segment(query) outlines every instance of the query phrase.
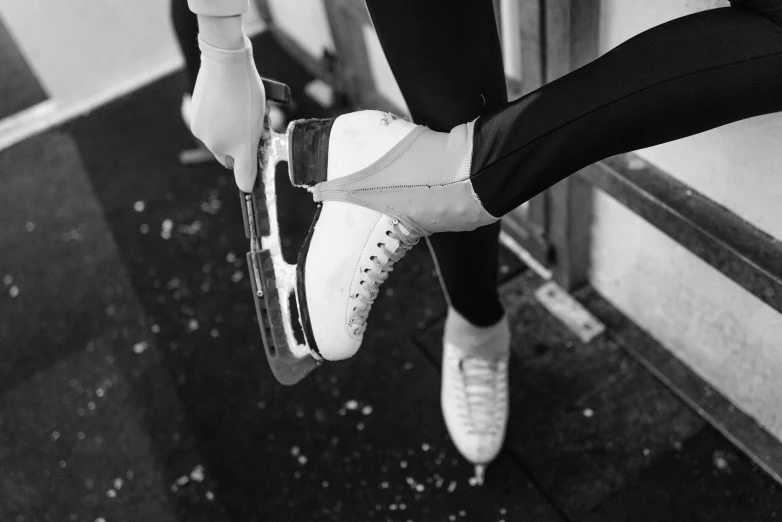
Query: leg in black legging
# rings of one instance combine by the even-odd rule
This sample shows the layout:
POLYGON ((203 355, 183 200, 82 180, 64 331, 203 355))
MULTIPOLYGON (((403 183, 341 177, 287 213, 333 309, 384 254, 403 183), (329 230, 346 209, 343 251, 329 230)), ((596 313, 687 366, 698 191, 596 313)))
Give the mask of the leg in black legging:
POLYGON ((185 61, 186 83, 185 87, 187 92, 192 94, 200 66, 200 53, 197 40, 198 34, 198 25, 197 16, 191 12, 188 6, 187 0, 171 0, 171 18, 180 48, 183 54, 185 61))
POLYGON ((782 110, 782 3, 778 0, 735 0, 732 8, 713 9, 674 20, 639 34, 593 62, 478 120, 475 125, 474 146, 471 175, 473 187, 487 211, 496 216, 501 216, 574 172, 605 157, 678 139, 745 118, 782 110))
MULTIPOLYGON (((501 53, 491 1, 455 3, 447 0, 368 0, 367 5, 384 51, 415 122, 439 131, 449 131, 452 127, 472 120, 489 110, 505 106, 507 99, 501 53)), ((504 313, 497 293, 498 241, 500 225, 496 224, 471 232, 436 234, 430 240, 450 304, 468 320, 478 326, 489 326, 499 321, 504 313)))

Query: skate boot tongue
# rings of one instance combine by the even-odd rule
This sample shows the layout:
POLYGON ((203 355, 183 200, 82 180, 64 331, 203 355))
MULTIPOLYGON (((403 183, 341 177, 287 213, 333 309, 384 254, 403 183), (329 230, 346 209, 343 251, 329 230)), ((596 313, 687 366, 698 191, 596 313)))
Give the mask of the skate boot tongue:
POLYGON ((510 350, 510 328, 505 317, 493 326, 479 327, 471 324, 453 308, 449 308, 444 331, 441 398, 444 418, 449 434, 462 455, 476 466, 475 485, 482 481, 483 468, 495 459, 501 448, 504 439, 508 416, 508 370, 510 350))
POLYGON ((496 414, 497 375, 501 370, 499 366, 507 363, 498 359, 488 359, 476 356, 467 356, 461 360, 459 367, 463 376, 467 403, 470 414, 471 422, 470 433, 476 435, 496 435, 498 431, 502 429, 498 424, 496 414))
POLYGON ((367 266, 363 268, 363 279, 359 281, 359 292, 353 295, 354 305, 353 309, 354 314, 349 321, 353 335, 363 334, 366 329, 368 315, 372 305, 379 293, 379 288, 386 280, 398 261, 419 241, 420 237, 403 226, 397 219, 385 217, 389 226, 385 234, 388 239, 388 242, 379 242, 370 249, 372 253, 369 257, 367 266))

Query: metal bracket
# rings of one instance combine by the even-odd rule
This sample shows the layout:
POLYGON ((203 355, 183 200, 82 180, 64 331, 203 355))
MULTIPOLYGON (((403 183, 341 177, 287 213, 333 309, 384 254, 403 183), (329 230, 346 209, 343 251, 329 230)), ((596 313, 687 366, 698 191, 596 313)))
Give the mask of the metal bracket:
POLYGON ((584 307, 554 281, 549 281, 535 291, 535 296, 542 305, 568 328, 585 344, 590 342, 605 331, 605 325, 594 316, 584 307))

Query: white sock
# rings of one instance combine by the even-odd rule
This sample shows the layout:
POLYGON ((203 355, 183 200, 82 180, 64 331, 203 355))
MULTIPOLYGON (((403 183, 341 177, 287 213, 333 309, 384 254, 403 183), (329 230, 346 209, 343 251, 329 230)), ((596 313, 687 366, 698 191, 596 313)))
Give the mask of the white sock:
POLYGON ((496 325, 484 327, 475 326, 466 319, 454 309, 449 307, 444 330, 444 343, 455 346, 467 355, 472 355, 489 358, 495 358, 506 357, 510 350, 510 329, 505 315, 496 325))

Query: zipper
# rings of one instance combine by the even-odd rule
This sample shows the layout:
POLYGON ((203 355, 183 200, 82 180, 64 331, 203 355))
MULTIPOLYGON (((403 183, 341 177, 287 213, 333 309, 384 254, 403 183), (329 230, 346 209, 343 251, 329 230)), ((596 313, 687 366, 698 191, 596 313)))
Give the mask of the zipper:
POLYGON ((321 190, 321 193, 328 192, 342 192, 348 194, 359 192, 376 191, 386 189, 420 188, 424 187, 428 188, 437 187, 443 187, 455 184, 461 183, 468 180, 469 178, 464 179, 441 184, 434 185, 422 184, 400 185, 395 185, 376 187, 371 187, 351 189, 329 188, 325 188, 321 190))

